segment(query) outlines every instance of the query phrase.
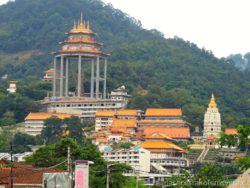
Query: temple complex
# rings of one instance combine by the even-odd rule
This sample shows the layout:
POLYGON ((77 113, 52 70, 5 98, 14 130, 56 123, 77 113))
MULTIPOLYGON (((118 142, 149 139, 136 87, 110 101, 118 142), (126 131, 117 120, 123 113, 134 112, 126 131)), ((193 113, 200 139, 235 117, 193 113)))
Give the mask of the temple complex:
POLYGON ((109 54, 102 52, 101 48, 102 44, 96 41, 95 36, 96 34, 91 30, 89 22, 84 22, 82 16, 81 17, 80 21, 74 23, 73 28, 67 33, 68 37, 65 41, 61 42, 61 47, 59 51, 54 53, 53 62, 53 85, 52 96, 46 97, 43 103, 45 111, 56 113, 66 113, 79 116, 86 119, 94 119, 96 110, 115 110, 125 108, 128 102, 128 95, 124 85, 111 92, 111 93, 107 98, 107 58, 109 54), (84 69, 87 70, 88 65, 90 68, 90 77, 87 81, 87 76, 84 75, 84 69), (84 88, 87 84, 88 82, 90 86, 84 88), (73 76, 76 75, 76 79, 72 79, 73 76), (71 88, 75 88, 74 92, 71 88))

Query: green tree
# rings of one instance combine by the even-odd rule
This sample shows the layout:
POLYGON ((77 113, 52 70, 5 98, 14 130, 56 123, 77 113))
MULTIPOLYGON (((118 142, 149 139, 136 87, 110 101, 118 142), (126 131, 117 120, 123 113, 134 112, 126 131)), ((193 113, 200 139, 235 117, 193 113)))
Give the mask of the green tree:
POLYGON ((44 127, 42 131, 41 136, 44 140, 45 138, 46 143, 52 143, 56 141, 62 136, 63 132, 62 128, 63 122, 62 120, 56 117, 54 117, 47 119, 44 123, 44 127))
POLYGON ((237 127, 239 142, 239 147, 242 151, 246 149, 250 142, 250 126, 246 126, 241 125, 237 126, 237 127))

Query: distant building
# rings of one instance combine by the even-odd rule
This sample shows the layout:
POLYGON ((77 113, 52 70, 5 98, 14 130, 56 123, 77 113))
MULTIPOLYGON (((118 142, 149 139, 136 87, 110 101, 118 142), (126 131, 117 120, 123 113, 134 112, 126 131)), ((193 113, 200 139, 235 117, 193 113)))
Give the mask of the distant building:
POLYGON ((137 127, 137 120, 132 119, 126 120, 114 119, 116 120, 113 120, 111 128, 112 127, 111 131, 112 129, 112 131, 121 129, 122 130, 126 129, 125 130, 126 132, 130 134, 135 134, 137 127))
MULTIPOLYGON (((74 115, 77 115, 83 119, 87 120, 94 121, 96 111, 101 110, 114 110, 123 109, 127 106, 129 97, 126 90, 125 86, 121 86, 113 91, 107 97, 107 72, 108 56, 111 54, 105 53, 101 50, 102 44, 96 40, 96 33, 94 33, 90 27, 89 22, 84 22, 82 16, 78 23, 74 23, 73 28, 67 33, 68 38, 61 43, 61 49, 53 54, 53 69, 54 67, 52 96, 46 97, 42 103, 44 111, 56 113, 66 113, 74 115), (90 76, 88 77, 82 73, 84 68, 89 65, 90 67, 90 76), (72 84, 76 86, 74 91, 70 90, 69 84, 72 84), (75 79, 71 78, 70 72, 74 71, 75 79), (88 83, 90 84, 87 88, 83 87, 88 83)), ((46 75, 50 78, 52 75, 48 72, 51 75, 46 75)))
POLYGON ((149 136, 156 133, 161 133, 168 137, 169 137, 177 141, 188 141, 190 138, 190 131, 189 127, 173 127, 157 126, 148 126, 146 127, 140 127, 139 130, 142 134, 142 138, 149 136))
POLYGON ((52 82, 54 77, 54 71, 56 71, 52 68, 48 69, 46 72, 45 70, 45 74, 43 78, 44 81, 48 81, 52 82))
MULTIPOLYGON (((32 152, 26 152, 22 153, 18 153, 14 154, 13 155, 12 157, 13 161, 20 162, 25 162, 25 158, 32 155, 34 153, 32 152)), ((11 154, 9 153, 0 153, 0 160, 5 160, 10 161, 11 159, 11 154)))
POLYGON ((96 131, 106 129, 104 128, 111 127, 112 123, 113 120, 116 113, 117 112, 113 110, 109 110, 107 111, 98 111, 96 112, 95 125, 95 129, 96 131))
POLYGON ((185 168, 189 166, 189 162, 187 158, 185 158, 186 151, 178 146, 170 142, 160 141, 156 141, 152 139, 151 141, 146 141, 141 143, 139 146, 150 151, 150 158, 151 166, 157 171, 163 173, 180 173, 177 171, 181 169, 179 168, 185 168))
POLYGON ((236 128, 226 128, 225 130, 225 134, 228 135, 238 135, 238 132, 236 128))
POLYGON ((204 138, 208 140, 208 143, 212 144, 213 143, 215 139, 219 137, 219 133, 221 132, 221 117, 215 101, 214 95, 212 93, 212 96, 210 100, 210 102, 204 117, 204 129, 203 134, 204 138))
POLYGON ((17 81, 11 80, 13 81, 9 81, 9 88, 7 88, 7 91, 10 93, 16 93, 17 88, 16 85, 17 81))
POLYGON ((144 111, 132 109, 121 109, 123 110, 118 110, 115 114, 115 119, 128 120, 139 120, 141 119, 142 113, 144 111))
POLYGON ((167 109, 161 108, 148 108, 145 113, 144 118, 145 116, 145 120, 182 120, 182 110, 179 108, 165 108, 167 109))
POLYGON ((28 114, 28 115, 25 119, 25 132, 30 135, 35 136, 41 134, 41 132, 44 126, 44 121, 49 118, 54 117, 56 117, 62 119, 69 118, 73 115, 66 114, 52 113, 36 112, 32 112, 28 114))
POLYGON ((137 170, 140 173, 150 172, 150 152, 147 150, 137 146, 136 146, 129 149, 121 149, 105 151, 103 153, 103 157, 106 161, 113 162, 122 163, 130 165, 133 169, 137 170))

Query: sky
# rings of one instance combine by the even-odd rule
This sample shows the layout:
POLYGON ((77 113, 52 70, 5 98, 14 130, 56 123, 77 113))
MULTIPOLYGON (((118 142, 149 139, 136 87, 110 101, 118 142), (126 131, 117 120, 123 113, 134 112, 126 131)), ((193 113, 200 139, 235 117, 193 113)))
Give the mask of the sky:
MULTIPOLYGON (((113 7, 119 9, 133 17, 141 21, 143 29, 156 29, 163 33, 166 38, 170 38, 177 36, 196 44, 201 48, 203 47, 208 50, 210 50, 218 57, 225 57, 229 55, 238 53, 245 54, 246 52, 250 52, 250 28, 249 23, 250 13, 249 9, 250 5, 250 0, 104 0, 105 3, 111 3, 113 7)), ((9 0, 0 0, 0 4, 7 2, 9 0)))

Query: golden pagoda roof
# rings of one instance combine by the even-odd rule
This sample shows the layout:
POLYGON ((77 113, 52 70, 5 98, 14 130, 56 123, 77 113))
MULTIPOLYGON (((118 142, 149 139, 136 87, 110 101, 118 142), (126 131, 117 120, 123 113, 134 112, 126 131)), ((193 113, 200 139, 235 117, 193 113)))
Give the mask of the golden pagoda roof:
POLYGON ((85 22, 84 23, 83 18, 81 13, 81 17, 80 21, 76 22, 78 23, 74 22, 74 26, 73 27, 70 31, 70 33, 83 33, 94 34, 92 30, 90 28, 89 22, 85 22))
POLYGON ((215 101, 214 95, 212 94, 209 105, 209 108, 217 108, 217 105, 215 101))

